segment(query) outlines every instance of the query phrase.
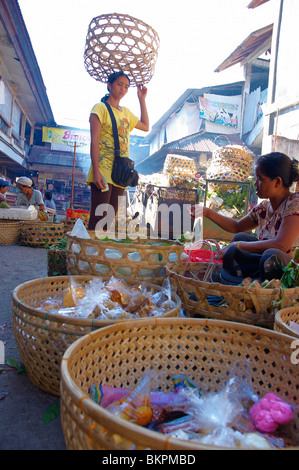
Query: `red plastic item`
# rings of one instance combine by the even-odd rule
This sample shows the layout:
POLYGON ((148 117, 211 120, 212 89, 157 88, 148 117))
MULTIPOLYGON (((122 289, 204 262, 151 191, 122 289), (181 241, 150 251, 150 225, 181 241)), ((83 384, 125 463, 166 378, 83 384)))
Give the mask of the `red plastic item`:
POLYGON ((77 209, 72 209, 68 208, 67 211, 66 217, 69 218, 76 218, 85 219, 89 217, 90 213, 90 211, 77 209))
MULTIPOLYGON (((206 249, 194 249, 196 250, 191 250, 191 253, 189 259, 185 261, 194 262, 210 262, 211 256, 211 251, 206 249)), ((213 258, 212 263, 222 264, 222 261, 214 260, 215 252, 213 252, 213 258)), ((189 253, 189 249, 186 248, 184 251, 188 256, 189 253)))

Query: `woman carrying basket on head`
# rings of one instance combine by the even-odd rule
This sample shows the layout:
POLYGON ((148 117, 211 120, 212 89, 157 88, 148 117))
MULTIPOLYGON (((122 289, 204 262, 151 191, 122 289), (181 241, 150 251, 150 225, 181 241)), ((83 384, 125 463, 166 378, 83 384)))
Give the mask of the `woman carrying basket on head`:
POLYGON ((105 206, 96 213, 97 208, 102 205, 111 205, 116 216, 118 208, 118 198, 123 195, 126 188, 116 185, 112 180, 111 175, 114 159, 114 141, 111 118, 105 104, 106 101, 111 107, 116 120, 120 145, 120 151, 121 157, 129 157, 130 132, 135 128, 147 132, 149 129, 149 121, 145 99, 147 94, 147 88, 143 86, 138 87, 137 93, 140 104, 140 119, 133 114, 129 109, 120 105, 120 101, 127 93, 130 85, 130 81, 127 75, 123 72, 115 72, 109 76, 107 85, 109 93, 101 101, 92 108, 90 119, 91 143, 90 151, 91 153, 91 165, 87 181, 91 188, 91 208, 88 229, 95 230, 98 222, 107 216, 107 211, 104 211, 105 206))
POLYGON ((221 249, 214 258, 223 261, 222 278, 229 283, 238 283, 238 277, 250 277, 270 280, 274 278, 279 279, 283 273, 282 268, 287 265, 292 258, 296 247, 299 246, 299 192, 292 193, 290 189, 294 182, 299 182, 298 162, 279 152, 272 152, 258 158, 255 169, 256 175, 255 186, 257 195, 262 201, 251 210, 246 216, 239 220, 226 217, 206 207, 203 208, 203 215, 228 232, 236 234, 229 245, 221 249), (258 229, 258 238, 245 232, 258 229))

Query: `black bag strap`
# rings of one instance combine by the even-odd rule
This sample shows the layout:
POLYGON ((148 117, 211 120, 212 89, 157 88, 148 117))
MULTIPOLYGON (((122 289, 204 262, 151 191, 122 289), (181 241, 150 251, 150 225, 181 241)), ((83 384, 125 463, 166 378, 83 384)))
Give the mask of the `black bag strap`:
POLYGON ((110 105, 106 102, 105 103, 111 118, 112 124, 113 133, 115 145, 115 157, 120 157, 120 148, 118 132, 116 122, 116 120, 110 105))

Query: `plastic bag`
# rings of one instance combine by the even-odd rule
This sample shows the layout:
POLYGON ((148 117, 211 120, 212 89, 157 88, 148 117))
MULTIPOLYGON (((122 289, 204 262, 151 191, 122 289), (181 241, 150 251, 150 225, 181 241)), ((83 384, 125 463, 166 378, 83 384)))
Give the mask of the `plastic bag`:
POLYGON ((118 417, 122 419, 145 427, 151 421, 152 415, 152 411, 150 401, 151 387, 154 374, 155 373, 151 372, 146 374, 134 390, 131 391, 119 400, 109 405, 106 409, 118 417))
POLYGON ((72 228, 71 236, 75 236, 82 239, 89 239, 91 238, 82 220, 80 219, 78 219, 74 225, 73 230, 72 228))

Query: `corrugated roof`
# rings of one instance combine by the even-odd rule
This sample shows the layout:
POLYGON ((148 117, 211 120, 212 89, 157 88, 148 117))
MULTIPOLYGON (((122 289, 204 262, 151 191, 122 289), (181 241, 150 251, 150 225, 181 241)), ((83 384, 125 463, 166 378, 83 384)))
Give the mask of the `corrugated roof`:
POLYGON ((258 7, 263 4, 268 2, 270 0, 252 0, 247 7, 248 8, 254 9, 254 8, 258 7))
POLYGON ((200 132, 172 142, 164 145, 156 152, 135 166, 138 171, 145 174, 153 174, 151 173, 162 171, 165 159, 168 154, 175 154, 190 157, 197 157, 201 153, 213 153, 213 151, 220 147, 228 145, 239 145, 245 147, 251 155, 254 155, 239 137, 238 134, 218 134, 202 131, 200 132))
POLYGON ((273 24, 271 24, 252 33, 230 54, 230 56, 216 68, 215 72, 220 72, 236 64, 241 62, 253 53, 254 51, 259 50, 264 46, 264 53, 269 47, 269 41, 271 41, 273 30, 273 24))
MULTIPOLYGON (((36 163, 47 165, 54 165, 58 167, 60 166, 71 167, 73 164, 73 155, 71 152, 53 151, 49 148, 33 147, 28 157, 28 163, 32 164, 36 163)), ((76 159, 75 163, 76 167, 86 168, 90 166, 90 159, 89 155, 78 152, 76 154, 76 159)))

